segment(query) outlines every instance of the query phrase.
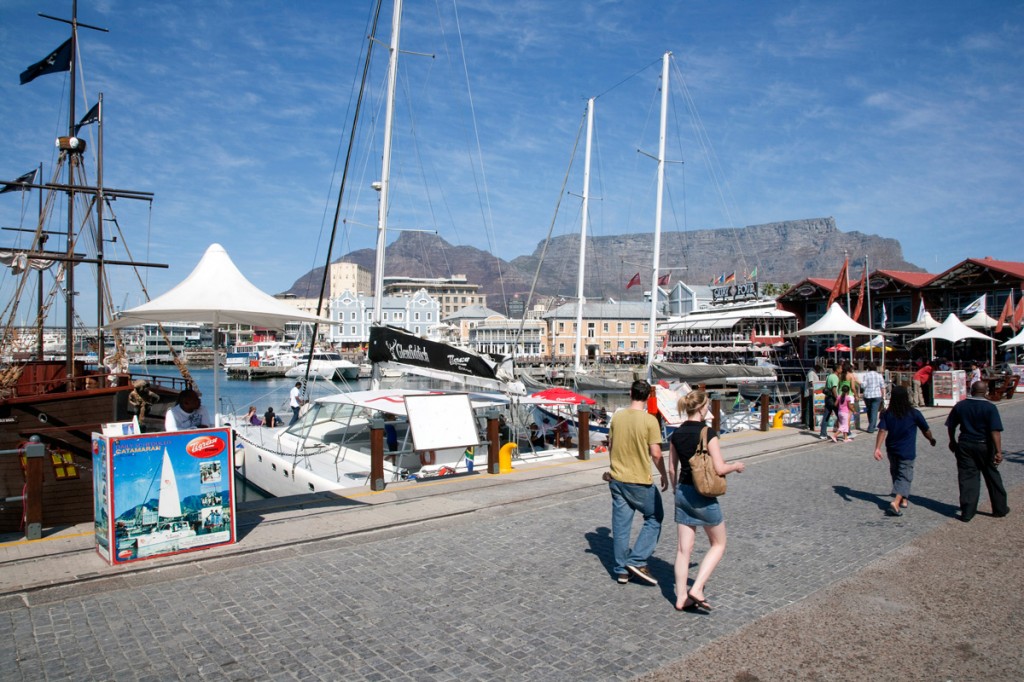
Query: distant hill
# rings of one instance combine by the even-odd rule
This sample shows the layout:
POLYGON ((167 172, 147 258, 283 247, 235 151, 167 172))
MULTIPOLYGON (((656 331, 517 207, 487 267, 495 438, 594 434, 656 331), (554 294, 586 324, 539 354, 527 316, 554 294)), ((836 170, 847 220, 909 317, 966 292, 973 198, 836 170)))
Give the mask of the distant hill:
MULTIPOLYGON (((726 228, 662 233, 661 262, 665 268, 686 268, 671 270, 672 282, 681 280, 694 284, 707 284, 712 277, 735 272, 739 280, 756 267, 758 281, 791 284, 810 276, 836 277, 847 252, 851 262, 851 277, 859 276, 866 255, 871 268, 919 272, 923 269, 904 260, 899 241, 859 232, 840 232, 833 217, 787 221, 737 228, 726 228)), ((453 245, 436 235, 407 232, 386 248, 386 276, 442 277, 463 273, 488 296, 490 307, 502 311, 501 298, 527 294, 545 245, 541 241, 531 254, 505 261, 475 247, 453 245)), ((638 301, 650 286, 650 266, 653 254, 653 235, 644 233, 588 238, 585 292, 588 297, 638 301), (642 286, 625 290, 626 283, 635 272, 641 271, 642 286)), ((567 235, 551 239, 536 289, 539 295, 574 296, 577 284, 579 236, 567 235)), ((322 267, 302 275, 286 293, 301 297, 315 297, 318 293, 322 267)), ((355 262, 372 271, 374 264, 374 251, 364 248, 342 256, 338 261, 355 262)))

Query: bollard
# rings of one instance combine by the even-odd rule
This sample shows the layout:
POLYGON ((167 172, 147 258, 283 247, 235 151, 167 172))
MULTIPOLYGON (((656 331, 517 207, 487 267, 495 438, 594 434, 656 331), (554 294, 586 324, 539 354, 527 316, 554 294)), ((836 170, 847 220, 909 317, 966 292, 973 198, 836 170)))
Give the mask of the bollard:
POLYGON ((508 443, 500 448, 499 455, 499 469, 497 473, 504 474, 513 472, 512 463, 513 454, 519 447, 514 443, 508 443))
POLYGON ((370 443, 371 455, 370 478, 370 487, 372 491, 378 492, 385 490, 384 475, 384 419, 377 417, 370 419, 370 443))
POLYGON ((719 432, 721 425, 721 394, 715 392, 710 395, 711 401, 711 410, 713 419, 712 422, 712 428, 716 433, 719 432))
POLYGON ((802 413, 804 425, 807 429, 811 430, 815 429, 814 399, 814 388, 811 386, 807 386, 802 396, 802 413))
POLYGON ((772 429, 781 429, 785 427, 784 420, 785 416, 789 414, 789 411, 784 409, 779 409, 775 414, 772 420, 772 429))
POLYGON ((769 393, 763 389, 760 395, 760 431, 764 432, 768 430, 769 393))
POLYGON ((578 426, 577 430, 578 452, 577 458, 585 461, 591 459, 589 439, 589 430, 590 408, 587 404, 580 404, 578 407, 578 426))
POLYGON ((27 540, 36 540, 41 538, 42 512, 43 462, 46 451, 46 446, 40 442, 31 442, 26 445, 24 449, 26 461, 26 489, 25 512, 25 532, 27 540))
POLYGON ((488 457, 486 471, 490 474, 498 474, 500 470, 499 451, 500 447, 498 418, 499 414, 497 410, 491 410, 486 413, 486 428, 488 443, 488 457))

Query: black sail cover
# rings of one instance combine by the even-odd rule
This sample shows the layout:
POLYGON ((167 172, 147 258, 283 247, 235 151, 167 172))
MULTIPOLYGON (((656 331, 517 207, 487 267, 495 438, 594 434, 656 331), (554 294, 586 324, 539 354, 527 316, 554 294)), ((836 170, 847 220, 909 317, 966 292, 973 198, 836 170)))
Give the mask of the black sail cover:
POLYGON ((493 379, 499 379, 496 373, 497 364, 489 359, 474 352, 456 348, 444 343, 426 340, 404 331, 391 327, 371 326, 370 333, 368 356, 371 362, 393 362, 457 374, 493 379))

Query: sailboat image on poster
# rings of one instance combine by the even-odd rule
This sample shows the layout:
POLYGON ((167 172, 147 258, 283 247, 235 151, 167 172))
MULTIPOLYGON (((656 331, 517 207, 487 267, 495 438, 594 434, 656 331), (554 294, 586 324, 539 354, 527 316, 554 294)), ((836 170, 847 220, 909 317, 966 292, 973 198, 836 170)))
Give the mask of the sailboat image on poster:
POLYGON ((169 453, 165 447, 162 461, 158 502, 158 522, 151 532, 136 537, 136 555, 141 558, 157 554, 176 551, 190 546, 188 539, 196 536, 196 532, 183 517, 177 482, 169 453))

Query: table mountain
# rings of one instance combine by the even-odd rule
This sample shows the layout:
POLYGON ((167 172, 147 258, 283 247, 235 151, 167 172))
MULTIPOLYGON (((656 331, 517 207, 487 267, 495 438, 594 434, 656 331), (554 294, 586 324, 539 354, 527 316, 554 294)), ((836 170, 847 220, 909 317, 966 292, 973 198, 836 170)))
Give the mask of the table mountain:
MULTIPOLYGON (((904 260, 899 240, 854 231, 840 232, 833 217, 785 221, 744 227, 670 232, 662 233, 661 268, 670 268, 672 280, 704 285, 713 277, 735 273, 739 282, 756 267, 758 282, 795 283, 807 277, 835 278, 847 253, 850 257, 851 278, 859 277, 866 255, 870 268, 919 272, 924 270, 904 260)), ((386 249, 386 276, 441 277, 462 273, 488 295, 490 308, 502 310, 501 299, 527 295, 545 244, 539 243, 532 254, 519 256, 507 261, 471 246, 455 246, 436 235, 406 231, 386 249)), ((650 285, 653 234, 631 234, 587 238, 586 297, 637 300, 650 285), (643 285, 626 290, 626 283, 639 270, 643 285)), ((573 297, 576 291, 579 235, 564 235, 551 239, 537 286, 537 294, 573 297)), ((318 295, 321 267, 301 276, 286 293, 302 297, 318 295)), ((375 262, 373 249, 361 249, 342 256, 338 261, 355 262, 372 271, 375 262)))

